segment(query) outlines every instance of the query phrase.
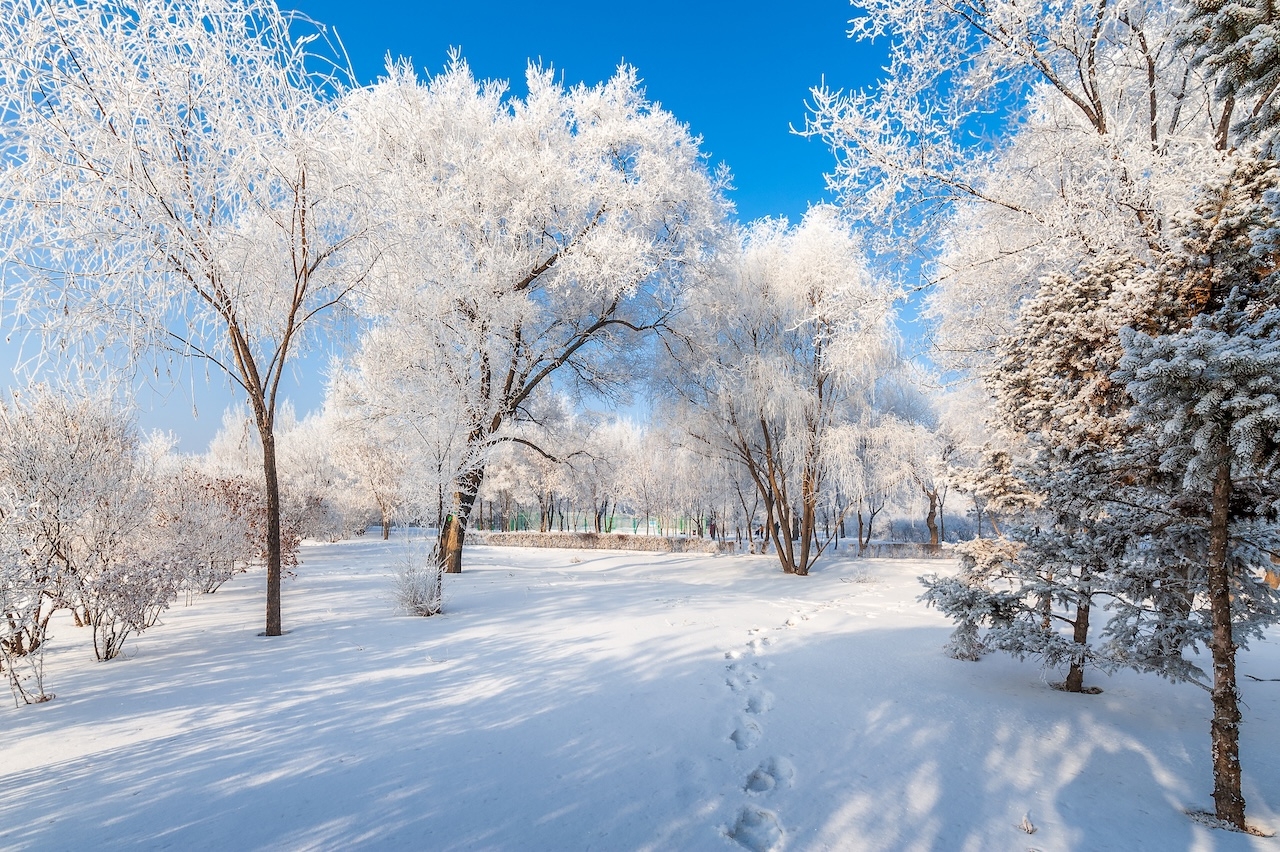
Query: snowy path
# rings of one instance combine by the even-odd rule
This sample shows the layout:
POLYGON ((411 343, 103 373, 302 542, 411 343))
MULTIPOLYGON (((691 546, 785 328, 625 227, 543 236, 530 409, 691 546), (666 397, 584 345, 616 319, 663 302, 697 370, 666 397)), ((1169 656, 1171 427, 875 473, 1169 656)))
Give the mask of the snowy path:
MULTIPOLYGON (((25 848, 718 850, 881 849, 1000 850, 1280 850, 1280 841, 1217 832, 1191 823, 1181 811, 1209 806, 1208 699, 1198 690, 1136 675, 1092 676, 1104 694, 1074 697, 1048 689, 1038 668, 992 655, 977 665, 948 660, 940 651, 950 626, 916 602, 918 573, 937 567, 905 561, 832 562, 810 578, 784 577, 771 559, 477 548, 468 553, 467 573, 447 580, 446 616, 421 620, 391 614, 389 573, 399 545, 361 541, 305 548, 298 578, 285 585, 286 637, 260 639, 261 576, 239 577, 217 594, 175 611, 113 663, 94 664, 84 632, 59 622, 46 670, 57 700, 37 708, 0 709, 0 850, 25 848), (1027 815, 1036 833, 1018 828, 1027 815)), ((1279 683, 1245 682, 1244 789, 1253 821, 1280 829, 1279 683)), ((1275 635, 1242 658, 1241 672, 1280 678, 1280 644, 1275 635)))

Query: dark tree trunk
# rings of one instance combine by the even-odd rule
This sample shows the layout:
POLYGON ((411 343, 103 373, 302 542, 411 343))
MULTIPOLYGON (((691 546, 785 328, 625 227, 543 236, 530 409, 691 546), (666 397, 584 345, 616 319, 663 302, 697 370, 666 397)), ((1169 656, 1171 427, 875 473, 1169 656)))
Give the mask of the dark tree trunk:
POLYGON ((1230 458, 1221 461, 1215 477, 1211 506, 1208 577, 1208 587, 1211 609, 1212 634, 1210 642, 1213 664, 1213 672, 1211 737, 1214 783, 1215 817, 1243 830, 1245 826, 1245 802, 1241 789, 1241 767, 1239 757, 1239 696, 1236 677, 1229 572, 1229 506, 1233 489, 1230 458))
POLYGON ((390 522, 389 514, 384 507, 381 511, 381 516, 382 540, 389 540, 390 522))
MULTIPOLYGON (((1073 642, 1082 649, 1086 645, 1088 636, 1090 612, 1090 599, 1086 594, 1077 606, 1076 615, 1073 627, 1073 642)), ((1065 691, 1078 693, 1084 690, 1084 667, 1082 661, 1073 659, 1063 687, 1065 691)), ((1082 569, 1080 579, 1082 584, 1088 583, 1090 575, 1088 569, 1082 569)))
POLYGON ((281 588, 281 514, 275 441, 272 424, 259 415, 259 429, 263 450, 263 460, 266 495, 266 559, 267 563, 266 614, 265 636, 282 636, 281 588))
POLYGON ((929 544, 931 549, 938 549, 940 541, 939 529, 937 519, 938 497, 937 492, 924 489, 925 496, 929 498, 929 505, 928 512, 926 516, 926 525, 930 534, 930 540, 929 544))

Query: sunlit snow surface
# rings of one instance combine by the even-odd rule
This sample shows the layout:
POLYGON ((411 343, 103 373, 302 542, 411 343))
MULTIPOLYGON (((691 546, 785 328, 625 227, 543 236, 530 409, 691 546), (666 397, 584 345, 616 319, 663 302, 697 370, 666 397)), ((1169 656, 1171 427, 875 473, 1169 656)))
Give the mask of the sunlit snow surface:
MULTIPOLYGON (((262 576, 251 572, 185 609, 179 605, 113 663, 94 663, 88 632, 58 620, 46 665, 51 704, 0 710, 0 848, 711 850, 769 849, 1124 850, 1280 849, 1280 841, 1213 830, 1190 821, 1183 811, 1211 808, 1207 693, 1139 674, 1088 675, 1103 695, 1068 695, 1047 687, 1058 675, 995 654, 974 665, 943 656, 949 623, 917 602, 917 575, 940 565, 902 560, 828 560, 809 578, 783 576, 771 558, 469 548, 465 574, 446 578, 446 615, 425 620, 395 614, 389 578, 403 545, 366 539, 304 548, 297 578, 285 583, 285 637, 261 639, 262 576)), ((1253 823, 1280 829, 1280 682, 1242 680, 1244 790, 1253 823)), ((1241 674, 1280 679, 1280 636, 1275 631, 1240 658, 1241 674)))

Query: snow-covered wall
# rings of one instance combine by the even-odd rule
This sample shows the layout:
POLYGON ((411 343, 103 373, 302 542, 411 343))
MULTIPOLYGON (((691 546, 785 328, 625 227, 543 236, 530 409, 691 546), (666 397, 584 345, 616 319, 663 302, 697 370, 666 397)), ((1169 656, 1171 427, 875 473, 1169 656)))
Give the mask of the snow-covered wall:
POLYGON ((625 534, 609 534, 589 532, 472 532, 467 535, 470 543, 500 546, 531 547, 547 547, 688 553, 732 553, 735 549, 735 543, 694 538, 690 539, 659 536, 641 536, 625 534))

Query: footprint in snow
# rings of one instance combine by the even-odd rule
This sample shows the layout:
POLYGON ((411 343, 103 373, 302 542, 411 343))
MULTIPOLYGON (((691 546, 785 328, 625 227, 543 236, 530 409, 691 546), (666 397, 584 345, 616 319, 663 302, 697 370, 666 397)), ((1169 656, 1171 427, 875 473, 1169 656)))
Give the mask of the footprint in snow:
POLYGON ((764 648, 765 648, 772 644, 772 639, 766 637, 764 638, 758 637, 753 639, 748 643, 750 652, 757 655, 762 653, 764 648))
POLYGON ((757 715, 768 711, 773 708, 774 698, 773 694, 766 690, 761 689, 753 690, 747 697, 747 702, 745 710, 748 714, 757 715))
POLYGON ((729 737, 739 751, 750 749, 758 743, 762 735, 759 725, 751 719, 743 718, 729 737))
POLYGON ((781 848, 784 835, 783 829, 776 815, 768 811, 747 806, 741 809, 732 827, 727 830, 726 835, 751 852, 773 852, 781 848))
POLYGON ((764 761, 748 775, 743 791, 755 794, 767 793, 778 788, 789 788, 793 784, 795 771, 793 766, 786 758, 770 757, 764 761))
POLYGON ((758 673, 745 668, 741 663, 734 663, 727 667, 728 673, 725 680, 726 685, 735 693, 740 693, 747 689, 752 682, 756 681, 759 677, 758 673))

